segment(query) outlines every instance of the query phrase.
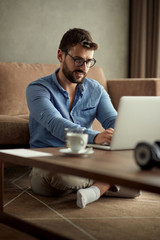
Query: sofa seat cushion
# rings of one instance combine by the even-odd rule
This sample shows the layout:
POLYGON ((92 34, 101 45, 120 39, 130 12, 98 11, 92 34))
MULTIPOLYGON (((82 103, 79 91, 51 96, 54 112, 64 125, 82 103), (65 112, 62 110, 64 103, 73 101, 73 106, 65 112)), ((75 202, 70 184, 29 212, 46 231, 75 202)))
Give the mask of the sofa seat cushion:
POLYGON ((21 117, 17 117, 4 115, 0 115, 0 145, 5 145, 3 144, 12 145, 25 145, 29 143, 29 127, 27 117, 26 115, 26 119, 21 117))
MULTIPOLYGON (((28 115, 10 116, 4 115, 0 115, 0 145, 28 145, 29 143, 29 117, 28 115)), ((99 122, 95 119, 93 123, 93 129, 102 132, 100 131, 104 131, 103 127, 99 124, 99 122)))

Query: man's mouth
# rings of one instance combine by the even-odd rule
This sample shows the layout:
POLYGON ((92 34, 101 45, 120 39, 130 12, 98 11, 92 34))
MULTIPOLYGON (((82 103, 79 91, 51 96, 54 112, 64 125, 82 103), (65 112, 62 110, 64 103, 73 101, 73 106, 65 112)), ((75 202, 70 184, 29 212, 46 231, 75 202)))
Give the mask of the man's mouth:
POLYGON ((81 70, 78 70, 74 71, 76 74, 81 75, 85 75, 87 74, 83 71, 81 70))

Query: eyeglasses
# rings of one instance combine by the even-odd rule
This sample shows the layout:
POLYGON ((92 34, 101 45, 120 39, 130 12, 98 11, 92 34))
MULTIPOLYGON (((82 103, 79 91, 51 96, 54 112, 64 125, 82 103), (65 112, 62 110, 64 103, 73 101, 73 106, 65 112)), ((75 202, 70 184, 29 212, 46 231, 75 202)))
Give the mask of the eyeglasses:
POLYGON ((69 55, 74 61, 75 66, 78 67, 83 66, 84 63, 86 63, 86 66, 89 68, 93 67, 95 65, 96 61, 94 58, 86 60, 82 59, 84 58, 79 57, 75 57, 71 56, 67 51, 66 54, 67 55, 69 55))

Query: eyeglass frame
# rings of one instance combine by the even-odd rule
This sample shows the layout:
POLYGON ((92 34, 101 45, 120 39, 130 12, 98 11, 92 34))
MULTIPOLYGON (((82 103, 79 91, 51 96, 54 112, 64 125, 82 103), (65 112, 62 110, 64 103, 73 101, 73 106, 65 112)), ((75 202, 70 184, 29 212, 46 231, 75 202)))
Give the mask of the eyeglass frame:
POLYGON ((86 65, 88 68, 92 68, 96 63, 96 60, 94 58, 86 60, 82 59, 84 58, 78 57, 74 57, 69 54, 68 51, 64 51, 67 57, 68 54, 73 60, 76 67, 80 67, 84 65, 85 62, 86 64, 86 65), (76 60, 82 60, 83 61, 81 65, 76 65, 76 60), (87 64, 90 62, 93 61, 94 62, 92 66, 89 67, 87 64))

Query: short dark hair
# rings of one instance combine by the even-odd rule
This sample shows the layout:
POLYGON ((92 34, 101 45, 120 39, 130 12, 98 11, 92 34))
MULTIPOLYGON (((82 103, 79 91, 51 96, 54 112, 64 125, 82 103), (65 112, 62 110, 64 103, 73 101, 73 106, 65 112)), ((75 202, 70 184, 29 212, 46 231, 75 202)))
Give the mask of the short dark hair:
POLYGON ((92 38, 89 32, 86 30, 79 28, 72 28, 74 29, 69 29, 63 36, 60 43, 59 48, 60 49, 65 52, 67 52, 74 46, 78 44, 80 44, 85 48, 87 48, 93 50, 97 50, 98 48, 98 44, 93 42, 92 38))

